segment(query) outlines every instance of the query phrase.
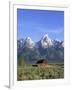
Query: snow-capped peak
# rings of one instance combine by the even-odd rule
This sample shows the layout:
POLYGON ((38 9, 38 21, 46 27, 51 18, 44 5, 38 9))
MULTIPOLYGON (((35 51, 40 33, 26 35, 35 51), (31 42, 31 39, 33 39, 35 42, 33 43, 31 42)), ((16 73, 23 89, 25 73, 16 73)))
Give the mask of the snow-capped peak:
POLYGON ((28 42, 32 42, 31 38, 29 37, 27 37, 26 40, 28 42))
POLYGON ((46 34, 42 37, 45 38, 49 38, 48 35, 49 34, 46 34))
POLYGON ((53 45, 52 41, 48 36, 48 34, 46 34, 42 37, 41 42, 43 48, 47 48, 52 45, 53 45))
POLYGON ((29 48, 33 48, 35 44, 30 37, 27 37, 24 44, 25 46, 25 47, 29 48))

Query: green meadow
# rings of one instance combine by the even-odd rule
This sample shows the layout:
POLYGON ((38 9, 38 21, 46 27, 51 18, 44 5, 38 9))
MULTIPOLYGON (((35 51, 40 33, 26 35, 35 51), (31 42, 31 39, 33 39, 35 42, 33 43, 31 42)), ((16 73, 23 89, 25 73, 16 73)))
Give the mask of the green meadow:
POLYGON ((64 64, 57 64, 53 63, 55 64, 49 64, 46 66, 39 66, 35 67, 30 64, 26 64, 22 66, 18 65, 17 68, 17 79, 18 81, 25 80, 34 80, 47 79, 60 79, 64 78, 64 64))

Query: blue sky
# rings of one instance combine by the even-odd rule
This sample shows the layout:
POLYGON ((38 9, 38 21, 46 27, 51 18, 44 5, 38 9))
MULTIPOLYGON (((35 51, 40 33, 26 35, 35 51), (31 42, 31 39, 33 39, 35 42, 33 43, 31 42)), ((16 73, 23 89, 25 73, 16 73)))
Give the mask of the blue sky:
POLYGON ((43 36, 46 34, 48 34, 49 37, 53 39, 64 40, 64 12, 62 11, 54 11, 50 10, 52 11, 48 10, 38 10, 24 9, 17 9, 17 28, 18 32, 17 37, 19 39, 25 38, 24 39, 27 37, 31 37, 34 42, 35 40, 35 42, 40 40, 42 37, 43 36))

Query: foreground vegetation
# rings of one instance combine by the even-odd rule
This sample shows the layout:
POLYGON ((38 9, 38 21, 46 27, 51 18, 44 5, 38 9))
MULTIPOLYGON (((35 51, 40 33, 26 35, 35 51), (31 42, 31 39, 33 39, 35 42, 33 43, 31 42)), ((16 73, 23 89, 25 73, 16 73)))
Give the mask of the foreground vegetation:
POLYGON ((45 67, 46 66, 42 66, 34 67, 31 65, 18 66, 17 69, 17 79, 18 81, 25 80, 33 80, 46 79, 57 79, 64 78, 64 65, 62 64, 49 64, 49 65, 45 67))

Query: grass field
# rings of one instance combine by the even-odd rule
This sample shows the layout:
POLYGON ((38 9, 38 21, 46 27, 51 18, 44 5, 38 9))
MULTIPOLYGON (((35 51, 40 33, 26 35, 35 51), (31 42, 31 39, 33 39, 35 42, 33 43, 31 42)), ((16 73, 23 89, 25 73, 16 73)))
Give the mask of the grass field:
POLYGON ((47 79, 57 79, 64 78, 64 65, 62 64, 51 64, 45 67, 46 66, 43 66, 33 67, 32 65, 18 66, 17 69, 17 79, 18 81, 25 80, 34 80, 47 79))

